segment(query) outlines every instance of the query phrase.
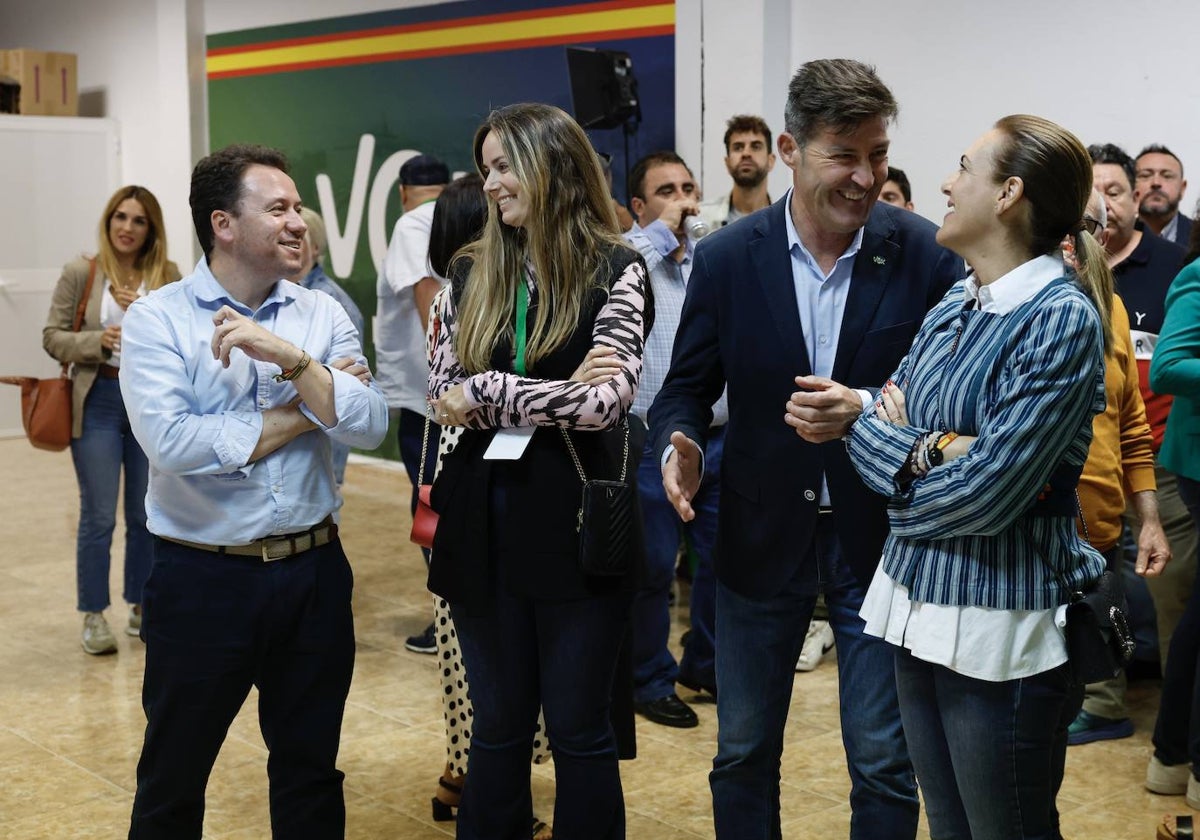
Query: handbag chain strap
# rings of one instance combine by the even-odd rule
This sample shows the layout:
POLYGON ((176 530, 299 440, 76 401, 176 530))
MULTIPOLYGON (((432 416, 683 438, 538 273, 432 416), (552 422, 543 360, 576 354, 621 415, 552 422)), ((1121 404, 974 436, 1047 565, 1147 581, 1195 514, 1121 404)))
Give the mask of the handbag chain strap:
MULTIPOLYGON (((574 447, 570 436, 566 428, 559 427, 582 482, 586 484, 588 480, 580 460, 574 447)), ((630 434, 628 420, 624 424, 624 437, 621 469, 619 480, 623 483, 626 479, 629 450, 629 438, 630 434)))
POLYGON ((424 427, 418 475, 418 488, 424 484, 423 477, 427 456, 429 435, 432 413, 432 406, 427 406, 424 427))
MULTIPOLYGON (((418 475, 418 488, 424 484, 423 477, 427 457, 429 434, 433 411, 433 405, 427 402, 418 475)), ((435 350, 439 340, 441 331, 441 318, 436 312, 432 312, 430 324, 432 331, 432 341, 430 346, 435 350)))
MULTIPOLYGON (((1054 575, 1061 586, 1068 592, 1072 603, 1083 597, 1083 592, 1078 589, 1073 589, 1060 570, 1053 566, 1042 551, 1040 546, 1029 531, 1024 519, 1020 521, 1020 528, 1022 532, 1033 547, 1039 558, 1043 563, 1054 575)), ((1077 489, 1074 494, 1078 516, 1082 526, 1084 539, 1090 542, 1090 537, 1077 489)))

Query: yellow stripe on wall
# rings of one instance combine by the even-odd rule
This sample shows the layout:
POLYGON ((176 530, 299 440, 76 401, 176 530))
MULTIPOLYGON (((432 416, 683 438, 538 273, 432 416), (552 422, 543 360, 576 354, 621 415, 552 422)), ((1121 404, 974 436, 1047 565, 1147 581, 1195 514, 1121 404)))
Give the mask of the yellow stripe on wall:
POLYGON ((359 61, 369 60, 371 56, 386 56, 398 53, 467 48, 474 46, 496 47, 506 42, 585 35, 589 33, 674 26, 674 2, 659 5, 592 12, 583 11, 559 16, 465 25, 411 32, 371 35, 314 43, 256 49, 226 54, 210 55, 207 59, 208 75, 268 71, 271 67, 353 59, 359 61))

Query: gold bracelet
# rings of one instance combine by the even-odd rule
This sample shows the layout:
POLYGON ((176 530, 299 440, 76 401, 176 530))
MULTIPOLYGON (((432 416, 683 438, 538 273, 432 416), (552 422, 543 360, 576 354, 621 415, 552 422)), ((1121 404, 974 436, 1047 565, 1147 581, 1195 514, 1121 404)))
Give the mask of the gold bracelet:
POLYGON ((302 350, 302 357, 295 367, 289 370, 281 370, 281 373, 274 375, 274 381, 281 383, 287 381, 291 381, 297 379, 304 371, 311 361, 311 357, 307 352, 302 350))

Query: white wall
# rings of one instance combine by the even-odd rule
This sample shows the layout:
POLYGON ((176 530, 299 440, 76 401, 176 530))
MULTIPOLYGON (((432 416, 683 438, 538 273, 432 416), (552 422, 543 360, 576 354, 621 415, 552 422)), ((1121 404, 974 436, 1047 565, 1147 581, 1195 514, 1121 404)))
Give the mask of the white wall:
MULTIPOLYGON (((1190 81, 1195 74, 1194 48, 1187 37, 1156 39, 1149 50, 1128 35, 1142 21, 1168 22, 1175 33, 1200 32, 1200 3, 1184 0, 1062 0, 1051 7, 1041 0, 1011 0, 1003 6, 935 0, 920 4, 859 0, 852 5, 814 0, 677 0, 677 146, 711 196, 729 189, 720 143, 726 118, 736 112, 760 113, 778 133, 789 76, 801 62, 815 57, 848 56, 874 63, 901 103, 901 118, 893 133, 893 162, 909 172, 918 211, 940 222, 944 202, 937 188, 964 148, 999 116, 1018 111, 1037 113, 1065 124, 1087 142, 1114 141, 1135 153, 1143 144, 1157 140, 1172 147, 1195 174, 1188 209, 1200 193, 1200 89, 1190 81)), ((98 4, 71 0, 0 0, 0 45, 63 49, 79 53, 81 90, 104 93, 107 114, 121 121, 123 180, 143 182, 163 198, 173 255, 184 264, 180 242, 191 241, 186 199, 189 167, 205 151, 207 131, 203 99, 203 34, 428 4, 428 0, 343 0, 334 7, 325 0, 110 0, 98 4)), ((790 179, 781 162, 770 178, 772 195, 780 195, 790 179)))
POLYGON ((946 208, 938 187, 967 146, 998 118, 1011 113, 1033 113, 1056 121, 1073 131, 1085 144, 1114 141, 1134 156, 1146 143, 1163 142, 1180 156, 1194 184, 1183 205, 1190 214, 1200 193, 1200 99, 1195 42, 1185 34, 1200 31, 1200 4, 1192 0, 1010 0, 1002 4, 951 2, 947 0, 918 4, 857 0, 851 18, 844 3, 794 1, 792 22, 793 66, 814 58, 845 56, 873 63, 900 103, 900 122, 893 132, 892 163, 904 169, 912 182, 917 211, 940 223, 946 208))
MULTIPOLYGON (((155 193, 163 207, 170 255, 185 271, 192 266, 196 251, 187 200, 191 166, 206 152, 203 0, 108 0, 85 3, 74 0, 0 0, 0 47, 21 47, 77 53, 82 116, 107 116, 118 120, 121 149, 121 182, 142 184, 155 193)), ((104 208, 94 208, 97 219, 104 208)), ((61 255, 64 263, 72 254, 61 255)))

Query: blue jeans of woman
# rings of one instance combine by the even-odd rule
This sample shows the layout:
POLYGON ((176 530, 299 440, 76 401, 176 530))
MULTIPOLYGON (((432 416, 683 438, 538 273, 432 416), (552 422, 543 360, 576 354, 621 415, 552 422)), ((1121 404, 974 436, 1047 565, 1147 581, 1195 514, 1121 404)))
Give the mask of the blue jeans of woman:
POLYGON ((531 822, 530 764, 539 704, 543 710, 555 766, 556 792, 553 823, 555 835, 580 840, 621 840, 624 836, 624 805, 619 775, 617 747, 609 713, 615 667, 629 614, 629 594, 621 592, 579 600, 556 602, 515 597, 497 585, 493 609, 483 616, 451 606, 474 707, 473 730, 466 783, 457 820, 457 837, 462 840, 528 840, 531 822))
POLYGON ((1064 773, 1068 727, 1081 706, 1083 687, 1073 680, 1068 663, 1031 677, 1000 682, 978 680, 916 658, 905 648, 896 651, 896 673, 901 715, 910 753, 923 795, 931 836, 940 840, 1061 840, 1056 799, 1064 773))
MULTIPOLYGON (((1184 612, 1172 635, 1162 685, 1160 706, 1153 736, 1154 754, 1163 764, 1172 765, 1191 763, 1194 774, 1200 771, 1200 579, 1198 579, 1184 612)), ((1177 475, 1179 494, 1192 516, 1194 523, 1200 529, 1200 482, 1177 475)))
POLYGON ((139 604, 152 561, 152 541, 146 527, 145 499, 148 480, 148 461, 131 431, 117 379, 97 378, 89 392, 84 405, 82 436, 71 441, 71 451, 80 491, 80 515, 77 539, 77 609, 84 612, 100 612, 110 605, 109 587, 110 553, 120 489, 121 472, 124 467, 125 552, 123 598, 129 604, 139 604))

